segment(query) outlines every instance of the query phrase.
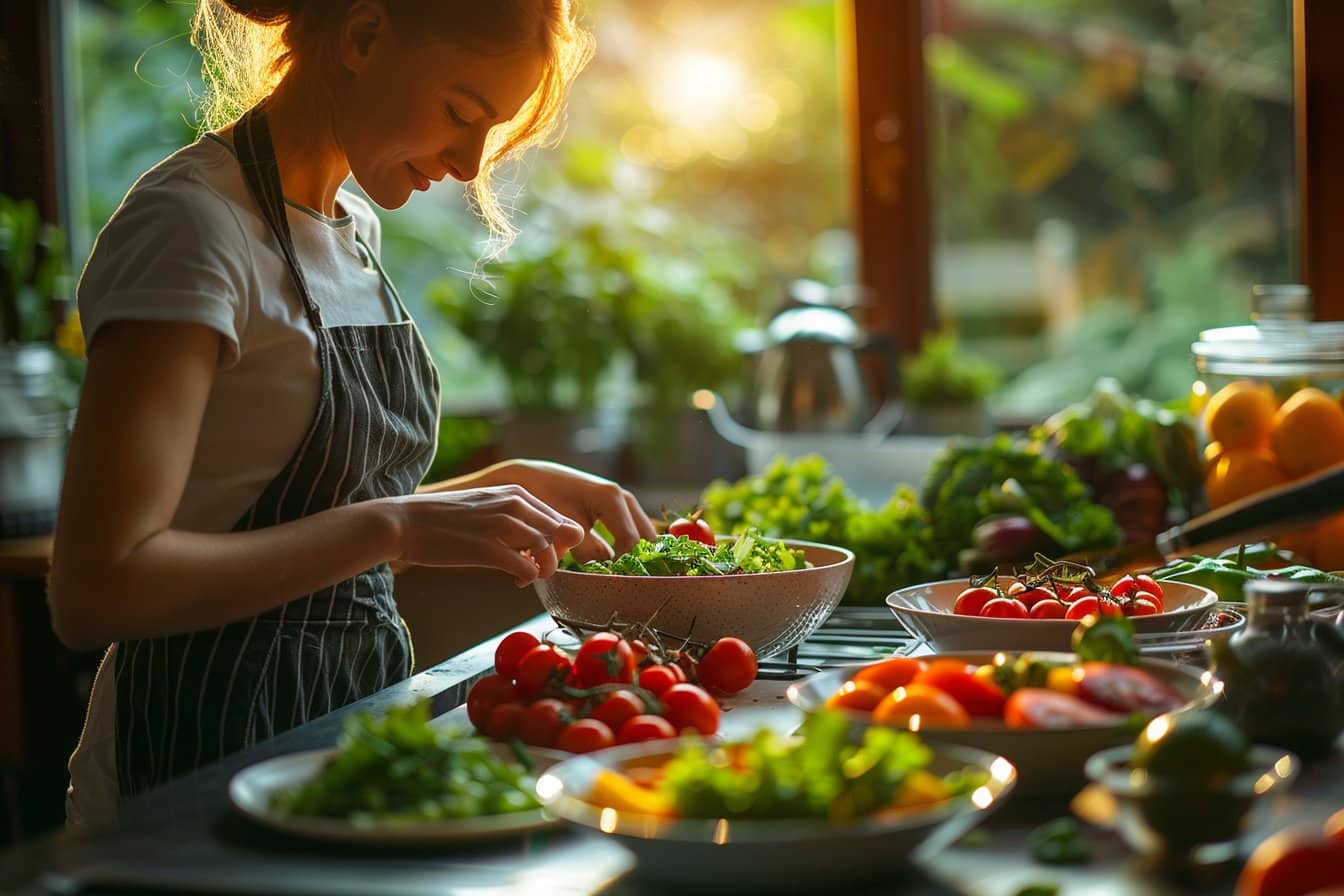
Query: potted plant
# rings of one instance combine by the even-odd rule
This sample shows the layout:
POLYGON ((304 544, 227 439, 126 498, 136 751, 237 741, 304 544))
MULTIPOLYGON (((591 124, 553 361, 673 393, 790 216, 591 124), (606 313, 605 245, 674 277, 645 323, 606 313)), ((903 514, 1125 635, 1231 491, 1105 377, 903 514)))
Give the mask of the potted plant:
POLYGON ((926 336, 918 354, 901 363, 902 395, 906 410, 901 425, 902 432, 938 435, 986 435, 993 431, 985 400, 1001 384, 1002 376, 997 367, 987 360, 961 351, 954 333, 944 332, 926 336))
POLYGON ((72 319, 56 330, 56 313, 69 293, 69 277, 64 236, 57 227, 42 223, 34 202, 0 196, 0 538, 49 532, 54 523, 63 469, 68 412, 73 405, 76 386, 69 360, 52 340, 58 335, 82 355, 77 320, 72 319))

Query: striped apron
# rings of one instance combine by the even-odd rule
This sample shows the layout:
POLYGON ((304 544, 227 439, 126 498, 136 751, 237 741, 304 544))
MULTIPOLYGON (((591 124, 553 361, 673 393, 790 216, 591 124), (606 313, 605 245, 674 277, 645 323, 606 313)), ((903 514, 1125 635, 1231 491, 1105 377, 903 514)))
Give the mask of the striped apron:
MULTIPOLYGON (((211 630, 120 643, 116 657, 116 761, 120 795, 129 797, 375 692, 408 676, 413 665, 410 639, 394 602, 391 572, 385 562, 333 586, 292 601, 256 617, 211 630)), ((314 417, 294 456, 232 529, 237 532, 269 527, 342 505, 411 493, 423 477, 433 453, 438 427, 439 374, 403 304, 390 285, 401 319, 391 324, 326 328, 306 286, 289 231, 280 179, 264 113, 259 107, 244 116, 234 130, 239 159, 249 187, 279 243, 315 334, 321 386, 314 417)))

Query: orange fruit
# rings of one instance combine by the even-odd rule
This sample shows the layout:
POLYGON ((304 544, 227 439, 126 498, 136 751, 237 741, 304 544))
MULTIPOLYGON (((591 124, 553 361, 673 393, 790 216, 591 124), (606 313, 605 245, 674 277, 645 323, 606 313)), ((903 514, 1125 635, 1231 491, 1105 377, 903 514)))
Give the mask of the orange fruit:
POLYGON ((1290 531, 1278 533, 1273 540, 1277 548, 1288 550, 1301 559, 1292 561, 1315 565, 1317 534, 1318 528, 1325 523, 1319 523, 1314 525, 1296 528, 1290 531))
POLYGON ((1344 513, 1327 518, 1315 525, 1314 530, 1313 551, 1308 554, 1312 564, 1321 569, 1329 571, 1344 570, 1344 513))
POLYGON ((1267 445, 1274 425, 1276 405, 1271 391, 1265 386, 1248 381, 1236 381, 1222 388, 1211 398, 1205 410, 1205 426, 1211 440, 1221 443, 1225 450, 1256 448, 1267 445))
POLYGON ((1228 450, 1220 457, 1205 481, 1205 493, 1211 508, 1216 508, 1267 489, 1284 484, 1289 480, 1273 452, 1263 449, 1247 449, 1243 450, 1228 450))
POLYGON ((1204 465, 1203 468, 1206 476, 1210 474, 1226 450, 1220 441, 1212 441, 1205 448, 1203 454, 1204 465))
POLYGON ((1308 387, 1296 392, 1280 407, 1276 415, 1271 436, 1271 445, 1285 471, 1292 478, 1305 476, 1344 461, 1344 407, 1320 389, 1308 387))

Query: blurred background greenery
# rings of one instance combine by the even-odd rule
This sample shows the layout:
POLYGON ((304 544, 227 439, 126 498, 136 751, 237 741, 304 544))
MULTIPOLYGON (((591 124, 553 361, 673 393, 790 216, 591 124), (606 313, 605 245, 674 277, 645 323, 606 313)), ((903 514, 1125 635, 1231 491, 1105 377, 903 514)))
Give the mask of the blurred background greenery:
MULTIPOLYGON (((489 436, 496 409, 623 404, 644 420, 664 419, 699 385, 732 391, 744 373, 731 337, 777 308, 786 282, 802 275, 840 286, 855 278, 843 85, 848 77, 842 15, 829 0, 744 0, 732 4, 662 0, 586 0, 585 16, 598 37, 598 55, 575 89, 565 141, 521 165, 512 201, 522 235, 503 259, 481 266, 483 229, 447 184, 383 218, 384 262, 426 330, 447 386, 446 409, 477 421, 443 446, 465 458, 489 436)), ((990 404, 1001 413, 1042 416, 1084 396, 1099 375, 1114 376, 1130 392, 1166 401, 1188 392, 1193 375, 1188 346, 1201 328, 1245 321, 1250 284, 1295 278, 1290 9, 1285 0, 928 0, 930 30, 924 42, 929 82, 936 307, 940 328, 1005 374, 990 404)), ((76 265, 137 175, 197 133, 193 107, 199 63, 186 38, 191 0, 69 0, 70 83, 77 92, 70 185, 78 218, 70 224, 76 265)))

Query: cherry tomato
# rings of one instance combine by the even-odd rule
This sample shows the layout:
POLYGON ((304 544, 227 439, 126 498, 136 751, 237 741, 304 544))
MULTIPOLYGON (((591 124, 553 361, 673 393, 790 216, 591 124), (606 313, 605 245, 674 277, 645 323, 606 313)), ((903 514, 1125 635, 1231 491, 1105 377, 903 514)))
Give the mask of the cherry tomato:
POLYGON ((516 677, 518 666, 523 656, 540 643, 537 637, 526 631, 518 631, 510 634, 503 639, 497 647, 495 654, 495 669, 498 674, 512 680, 516 677))
POLYGON ((983 586, 966 588, 958 596, 954 603, 953 610, 954 614, 971 616, 980 615, 981 609, 990 601, 1000 597, 999 592, 995 589, 983 586))
POLYGON ((1002 691, 994 685, 976 677, 974 673, 975 667, 956 660, 935 660, 913 680, 915 685, 927 685, 948 694, 972 716, 991 718, 1001 718, 1006 698, 1002 691))
POLYGON ((1038 587, 1036 588, 1026 589, 1014 595, 1016 599, 1025 605, 1029 611, 1039 603, 1046 601, 1054 603, 1058 601, 1056 594, 1052 589, 1038 587))
POLYGON ((872 681, 849 680, 824 703, 827 709, 856 711, 870 714, 889 692, 872 681))
POLYGON ((560 733, 569 723, 571 719, 570 708, 559 700, 552 698, 545 698, 535 701, 526 707, 519 725, 518 735, 524 743, 539 747, 553 747, 560 733))
POLYGON ((647 708, 643 699, 631 691, 617 690, 607 696, 591 713, 590 718, 603 722, 614 732, 619 730, 622 724, 628 719, 646 712, 647 708))
POLYGON ((1122 605, 1122 609, 1126 615, 1135 616, 1153 615, 1163 612, 1161 608, 1151 600, 1144 597, 1135 597, 1130 601, 1122 605))
POLYGON ((483 732, 490 737, 497 740, 507 740, 517 736, 525 710, 522 704, 514 702, 507 702, 496 705, 490 712, 483 732))
POLYGON ((910 683, 928 665, 922 660, 905 656, 894 656, 887 659, 865 666, 855 674, 853 680, 870 682, 880 686, 885 694, 910 683))
POLYGON ((616 743, 621 744, 626 744, 658 739, 675 738, 678 732, 669 721, 661 716, 645 714, 633 717, 627 720, 616 733, 616 743))
POLYGON ((479 679, 470 689, 467 699, 467 711, 470 722, 479 732, 488 733, 486 726, 492 710, 500 704, 515 701, 519 696, 513 683, 504 676, 492 674, 479 679))
POLYGON ((556 747, 561 750, 574 753, 585 753, 615 745, 615 736, 610 727, 604 722, 589 718, 572 722, 561 731, 556 741, 556 747))
POLYGON ((1029 617, 1035 619, 1065 619, 1069 607, 1063 602, 1057 599, 1037 601, 1029 610, 1029 617))
POLYGON ((1164 599, 1165 595, 1161 584, 1149 575, 1141 574, 1136 577, 1135 581, 1142 590, 1147 591, 1160 599, 1164 599))
POLYGON ((1097 595, 1084 586, 1078 585, 1069 589, 1064 599, 1066 603, 1072 603, 1085 597, 1096 597, 1097 595))
POLYGON ((677 732, 691 727, 703 735, 711 735, 717 732, 720 718, 720 708, 711 696, 699 686, 688 684, 675 684, 659 696, 665 707, 665 717, 677 732))
POLYGON ((1005 590, 1008 595, 1015 596, 1029 590, 1027 585, 1020 580, 1014 580, 1005 590))
POLYGON ((1126 597, 1139 589, 1139 584, 1132 575, 1125 575, 1116 581, 1110 588, 1110 592, 1113 597, 1120 598, 1126 597))
POLYGON ((668 526, 668 534, 675 536, 684 536, 712 547, 717 547, 715 535, 711 527, 702 519, 697 516, 693 518, 678 518, 668 526))
POLYGON ((970 725, 970 716, 962 706, 949 694, 937 688, 925 684, 913 683, 907 686, 898 688, 886 695, 873 712, 873 721, 878 723, 906 727, 916 730, 929 727, 945 727, 962 728, 970 725))
POLYGON ((532 697, 542 692, 552 677, 561 678, 567 677, 572 669, 569 657, 552 645, 540 644, 527 652, 519 662, 516 678, 516 688, 520 697, 532 697))
POLYGON ((1164 607, 1164 600, 1161 596, 1148 591, 1144 588, 1133 593, 1132 599, 1147 599, 1160 609, 1164 607))
POLYGON ((1102 662, 1083 663, 1081 677, 1074 676, 1078 684, 1078 697, 1103 708, 1127 713, 1139 710, 1158 714, 1179 708, 1185 701, 1181 694, 1142 669, 1102 662))
POLYGON ((1002 597, 987 602, 979 613, 983 617, 1017 619, 1028 619, 1028 610, 1025 604, 1016 598, 1002 597))
POLYGON ((677 650, 670 653, 668 659, 670 664, 674 665, 680 670, 687 681, 694 680, 696 672, 696 663, 693 657, 687 652, 677 650))
POLYGON ((685 676, 679 667, 666 665, 652 665, 639 670, 637 677, 638 685, 656 695, 660 694, 673 685, 686 681, 685 676))
POLYGON ((733 637, 724 637, 714 642, 695 667, 701 684, 710 689, 726 694, 735 694, 745 689, 755 680, 757 669, 757 658, 751 647, 743 640, 733 637))
POLYGON ((1065 614, 1065 618, 1071 620, 1080 620, 1090 614, 1099 613, 1099 601, 1096 596, 1091 595, 1087 597, 1079 599, 1070 604, 1065 614))
POLYGON ((639 639, 632 639, 628 642, 630 645, 635 659, 636 667, 644 665, 649 659, 649 650, 647 644, 643 641, 639 639))
POLYGON ((581 646, 574 661, 575 678, 581 687, 590 687, 611 682, 628 683, 633 680, 635 665, 634 653, 629 643, 617 634, 610 632, 600 632, 589 637, 581 646))
POLYGON ((1008 727, 1034 729, 1057 729, 1096 725, 1119 724, 1125 720, 1126 716, 1110 713, 1076 697, 1041 688, 1024 688, 1015 692, 1008 698, 1004 712, 1004 720, 1008 727))

